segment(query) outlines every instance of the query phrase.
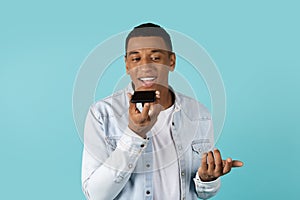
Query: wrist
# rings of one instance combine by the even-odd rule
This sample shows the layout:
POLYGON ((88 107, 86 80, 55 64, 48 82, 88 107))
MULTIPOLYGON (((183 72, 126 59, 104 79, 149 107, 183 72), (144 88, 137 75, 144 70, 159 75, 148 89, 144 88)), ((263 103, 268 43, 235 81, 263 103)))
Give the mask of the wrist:
POLYGON ((136 134, 144 139, 146 139, 146 135, 147 131, 143 130, 145 128, 141 127, 138 127, 131 124, 130 125, 129 123, 128 128, 136 134))

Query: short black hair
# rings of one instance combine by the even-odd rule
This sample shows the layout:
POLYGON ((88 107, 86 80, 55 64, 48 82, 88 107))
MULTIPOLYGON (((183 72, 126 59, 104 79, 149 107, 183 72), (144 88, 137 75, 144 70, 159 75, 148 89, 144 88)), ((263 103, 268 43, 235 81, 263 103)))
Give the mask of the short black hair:
POLYGON ((125 52, 127 52, 128 43, 131 38, 134 37, 139 37, 156 36, 161 37, 164 41, 167 47, 171 52, 172 50, 172 44, 170 36, 165 29, 160 26, 156 24, 150 23, 143 23, 145 24, 141 24, 135 27, 134 28, 128 35, 126 39, 125 46, 125 52))

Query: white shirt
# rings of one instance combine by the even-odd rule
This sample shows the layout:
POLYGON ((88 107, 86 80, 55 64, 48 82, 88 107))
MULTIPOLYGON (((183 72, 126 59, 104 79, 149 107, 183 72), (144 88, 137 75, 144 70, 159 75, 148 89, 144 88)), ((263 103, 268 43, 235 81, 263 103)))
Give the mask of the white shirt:
POLYGON ((160 112, 156 123, 152 129, 153 138, 152 139, 153 150, 154 168, 153 174, 154 196, 154 200, 165 199, 179 199, 180 195, 180 184, 179 175, 178 158, 172 137, 171 132, 171 117, 174 111, 174 105, 167 109, 160 112))

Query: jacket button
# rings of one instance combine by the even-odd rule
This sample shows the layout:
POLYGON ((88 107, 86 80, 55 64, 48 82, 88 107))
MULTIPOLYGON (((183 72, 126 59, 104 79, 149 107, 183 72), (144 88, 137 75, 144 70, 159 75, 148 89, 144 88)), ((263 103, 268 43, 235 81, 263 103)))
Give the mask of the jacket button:
POLYGON ((148 191, 147 189, 146 194, 149 195, 150 193, 149 189, 148 191))

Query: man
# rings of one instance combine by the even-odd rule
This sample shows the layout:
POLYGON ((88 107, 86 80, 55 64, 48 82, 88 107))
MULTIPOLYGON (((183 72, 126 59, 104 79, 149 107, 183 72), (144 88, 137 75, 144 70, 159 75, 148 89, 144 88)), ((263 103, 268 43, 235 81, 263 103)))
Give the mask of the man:
POLYGON ((216 194, 220 186, 220 176, 229 173, 232 167, 238 167, 244 164, 239 161, 233 161, 229 158, 225 160, 221 159, 220 151, 214 148, 213 130, 211 117, 207 109, 201 104, 195 100, 178 93, 169 86, 168 79, 169 73, 175 69, 176 57, 172 50, 172 44, 169 34, 158 25, 147 23, 134 28, 127 37, 125 46, 126 52, 125 57, 126 71, 130 76, 132 81, 127 88, 112 95, 92 105, 87 115, 84 136, 84 148, 82 166, 82 180, 83 190, 87 199, 95 200, 120 199, 131 199, 135 200, 148 199, 208 199, 216 194), (130 101, 135 91, 150 91, 155 91, 156 98, 155 102, 147 103, 141 106, 130 101))

